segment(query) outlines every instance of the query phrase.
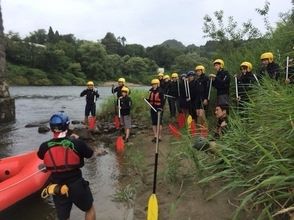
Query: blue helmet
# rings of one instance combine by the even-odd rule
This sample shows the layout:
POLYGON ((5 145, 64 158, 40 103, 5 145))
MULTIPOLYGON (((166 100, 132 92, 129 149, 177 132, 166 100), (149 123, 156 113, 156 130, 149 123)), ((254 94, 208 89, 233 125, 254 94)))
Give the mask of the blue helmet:
POLYGON ((188 71, 187 75, 188 77, 191 76, 195 76, 197 74, 193 71, 188 71))
POLYGON ((51 130, 52 131, 58 130, 61 131, 66 131, 68 128, 70 121, 68 116, 62 111, 61 111, 52 115, 49 122, 51 130))

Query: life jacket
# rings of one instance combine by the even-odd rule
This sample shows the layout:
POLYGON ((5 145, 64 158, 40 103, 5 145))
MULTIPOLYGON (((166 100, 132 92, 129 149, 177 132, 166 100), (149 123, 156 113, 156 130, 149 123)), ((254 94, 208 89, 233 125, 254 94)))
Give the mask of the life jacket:
POLYGON ((154 91, 153 89, 150 93, 149 98, 150 104, 154 106, 160 106, 161 104, 160 94, 158 90, 154 91))
POLYGON ((45 163, 47 169, 52 171, 53 172, 63 172, 72 170, 80 167, 80 158, 77 151, 76 151, 74 143, 68 139, 64 139, 60 140, 61 139, 53 139, 47 143, 48 147, 48 149, 45 154, 44 157, 44 165, 45 163))

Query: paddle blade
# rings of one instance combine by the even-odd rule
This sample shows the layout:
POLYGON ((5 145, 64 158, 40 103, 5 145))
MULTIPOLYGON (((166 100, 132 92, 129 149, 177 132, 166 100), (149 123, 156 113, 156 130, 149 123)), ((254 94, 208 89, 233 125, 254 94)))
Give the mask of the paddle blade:
POLYGON ((179 138, 181 137, 181 133, 179 131, 174 125, 170 124, 168 126, 171 133, 174 137, 179 138))
POLYGON ((196 131, 197 133, 196 129, 196 125, 194 120, 192 120, 190 124, 190 132, 191 136, 194 136, 192 137, 196 136, 196 131))
POLYGON ((184 127, 185 123, 185 114, 183 113, 179 113, 177 119, 178 125, 180 129, 184 127))
POLYGON ((95 129, 96 121, 96 117, 92 117, 92 116, 88 118, 88 122, 89 128, 90 130, 94 130, 95 129))
POLYGON ((120 120, 118 116, 116 114, 114 117, 114 125, 116 129, 119 129, 120 125, 120 120))
POLYGON ((157 220, 158 218, 158 203, 157 198, 155 194, 152 194, 149 199, 148 203, 147 220, 157 220))
POLYGON ((191 126, 191 122, 192 124, 193 119, 191 115, 190 114, 187 118, 187 125, 189 129, 191 126))
POLYGON ((124 141, 122 136, 118 136, 116 142, 116 151, 119 152, 123 152, 124 150, 124 145, 125 147, 124 142, 124 141))

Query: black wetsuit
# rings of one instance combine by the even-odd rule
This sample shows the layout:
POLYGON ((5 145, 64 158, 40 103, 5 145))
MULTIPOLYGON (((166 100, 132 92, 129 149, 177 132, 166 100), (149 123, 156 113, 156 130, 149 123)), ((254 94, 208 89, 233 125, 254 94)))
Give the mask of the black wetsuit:
POLYGON ((85 116, 89 116, 90 113, 90 111, 92 116, 96 116, 96 101, 99 97, 100 96, 98 92, 98 90, 92 89, 84 89, 86 90, 82 91, 80 95, 81 97, 86 96, 85 116))
POLYGON ((274 62, 271 63, 270 63, 265 67, 261 68, 261 69, 258 76, 260 78, 258 79, 262 79, 265 75, 267 75, 272 79, 278 80, 278 79, 280 75, 280 68, 278 64, 274 62))

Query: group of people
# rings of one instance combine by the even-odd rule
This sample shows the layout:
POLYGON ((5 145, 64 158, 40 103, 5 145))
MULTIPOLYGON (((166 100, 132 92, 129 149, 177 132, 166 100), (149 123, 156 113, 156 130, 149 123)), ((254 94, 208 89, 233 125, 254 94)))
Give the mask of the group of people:
MULTIPOLYGON (((154 136, 152 142, 161 141, 162 135, 162 117, 158 120, 159 115, 162 116, 166 100, 168 104, 171 118, 175 118, 178 113, 190 114, 196 122, 202 126, 207 126, 205 115, 205 111, 209 105, 211 89, 213 86, 216 90, 215 115, 217 119, 216 138, 222 135, 228 123, 229 101, 229 94, 231 78, 230 74, 224 69, 225 65, 223 59, 216 59, 213 63, 216 74, 205 75, 205 67, 202 65, 197 65, 194 71, 190 71, 179 76, 178 73, 172 73, 170 77, 160 72, 157 78, 151 80, 152 86, 149 91, 149 96, 146 100, 150 106, 150 115, 154 136), (158 132, 157 128, 158 121, 160 124, 158 132)), ((58 112, 50 117, 50 127, 54 138, 41 144, 37 154, 44 162, 46 168, 52 172, 51 179, 52 184, 49 185, 48 192, 53 196, 53 200, 57 211, 58 219, 63 220, 69 219, 72 206, 74 204, 84 212, 86 220, 95 220, 95 212, 93 204, 93 197, 87 181, 82 178, 81 168, 84 164, 84 158, 89 158, 96 154, 87 144, 78 139, 77 135, 69 135, 68 128, 70 122, 68 116, 63 112, 58 112)), ((275 80, 278 80, 280 76, 280 70, 279 65, 274 62, 272 53, 268 52, 261 55, 262 68, 258 76, 252 73, 253 66, 250 62, 242 62, 240 66, 240 74, 235 77, 238 92, 235 99, 239 102, 248 102, 248 92, 252 87, 253 84, 258 83, 266 75, 275 80)), ((113 86, 111 92, 117 96, 115 103, 116 108, 116 112, 119 116, 121 125, 125 128, 125 141, 127 142, 130 136, 131 120, 130 114, 132 106, 132 101, 130 97, 130 90, 125 84, 125 78, 119 78, 117 87, 113 86)), ((85 117, 84 122, 87 126, 89 114, 95 119, 96 115, 96 101, 100 96, 92 81, 88 81, 86 89, 81 92, 80 96, 86 96, 85 117)), ((294 82, 288 79, 287 83, 294 82)))

